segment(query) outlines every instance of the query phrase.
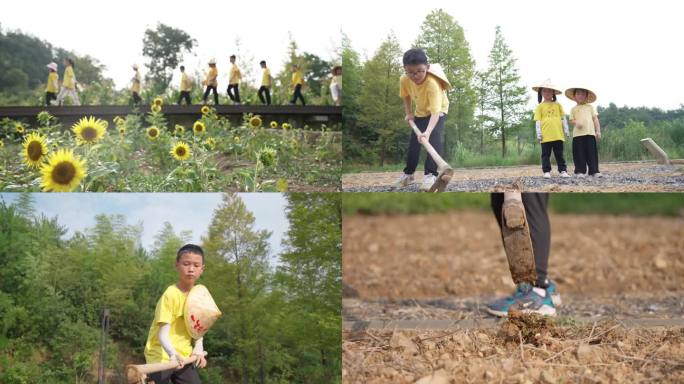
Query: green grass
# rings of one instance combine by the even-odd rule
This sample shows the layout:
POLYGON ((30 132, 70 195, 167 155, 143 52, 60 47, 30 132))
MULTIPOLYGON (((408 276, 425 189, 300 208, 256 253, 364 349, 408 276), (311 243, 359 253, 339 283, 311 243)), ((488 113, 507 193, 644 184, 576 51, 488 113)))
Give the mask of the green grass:
MULTIPOLYGON (((366 214, 370 215, 393 214, 441 213, 462 210, 489 210, 490 204, 490 193, 454 193, 432 194, 387 192, 381 193, 345 193, 342 198, 344 214, 366 214)), ((583 193, 579 194, 565 193, 555 193, 550 196, 550 211, 557 213, 627 215, 642 216, 680 216, 684 211, 684 194, 676 193, 583 193)))

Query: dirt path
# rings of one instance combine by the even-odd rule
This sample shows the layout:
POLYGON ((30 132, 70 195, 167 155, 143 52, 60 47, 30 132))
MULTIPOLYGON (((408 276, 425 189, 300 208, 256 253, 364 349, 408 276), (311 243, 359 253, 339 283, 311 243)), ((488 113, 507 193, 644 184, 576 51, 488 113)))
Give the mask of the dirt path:
MULTIPOLYGON (((600 165, 604 178, 560 178, 554 169, 551 179, 542 179, 540 166, 528 166, 481 168, 457 169, 447 191, 482 191, 487 192, 498 191, 521 177, 527 191, 564 192, 662 192, 684 191, 684 173, 680 166, 669 166, 659 165, 654 162, 637 162, 633 163, 607 163, 600 165)), ((402 172, 384 172, 382 173, 366 173, 346 174, 342 176, 342 187, 344 191, 353 192, 408 191, 417 191, 422 177, 422 172, 416 172, 416 183, 402 189, 395 189, 392 185, 402 172)))

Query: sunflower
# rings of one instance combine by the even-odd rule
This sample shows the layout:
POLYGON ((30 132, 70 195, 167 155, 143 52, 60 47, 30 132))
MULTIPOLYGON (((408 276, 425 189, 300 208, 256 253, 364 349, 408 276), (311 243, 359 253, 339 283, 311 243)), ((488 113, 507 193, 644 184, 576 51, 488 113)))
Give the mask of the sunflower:
POLYGON ((26 165, 33 168, 38 168, 41 164, 43 159, 48 153, 47 145, 45 137, 39 134, 34 132, 25 137, 22 154, 26 165))
POLYGON ((189 159, 191 155, 190 147, 186 143, 182 142, 177 142, 171 149, 170 153, 175 159, 179 161, 183 161, 189 159))
POLYGON ((210 108, 206 105, 201 107, 201 113, 204 115, 208 114, 210 112, 210 108))
POLYGON ((282 126, 283 130, 287 130, 291 128, 291 125, 288 123, 283 123, 282 126))
POLYGON ((49 112, 45 111, 42 111, 37 114, 37 119, 40 123, 44 125, 48 123, 53 117, 49 112))
POLYGON ((276 162, 277 158, 277 152, 275 149, 268 147, 264 147, 259 153, 259 161, 266 167, 268 167, 272 165, 276 162))
POLYGON ((21 134, 22 134, 26 131, 25 130, 24 126, 20 124, 16 124, 15 127, 15 132, 21 134))
POLYGON ((91 116, 89 119, 85 117, 78 121, 79 122, 72 127, 73 132, 75 133, 78 144, 94 144, 101 140, 104 136, 106 131, 106 127, 103 120, 97 119, 91 116))
POLYGON ((208 137, 205 142, 208 147, 213 150, 216 146, 216 139, 212 137, 208 137))
POLYGON ((163 99, 160 97, 156 97, 153 101, 153 105, 161 108, 163 105, 163 99))
POLYGON ((241 141, 239 136, 234 136, 233 140, 235 144, 240 144, 240 140, 241 141))
POLYGON ((69 149, 61 149, 61 150, 51 153, 46 163, 42 165, 40 170, 42 178, 41 184, 43 191, 68 192, 74 190, 85 176, 86 172, 85 162, 78 157, 74 156, 73 151, 69 149))
POLYGON ((262 121, 260 117, 259 116, 255 116, 249 119, 249 126, 252 128, 258 128, 262 126, 262 121))
POLYGON ((275 121, 271 121, 270 124, 270 128, 274 129, 278 128, 278 123, 275 121))
POLYGON ((193 130, 195 134, 201 134, 205 132, 205 124, 200 121, 196 121, 193 126, 193 130))
POLYGON ((184 133, 185 131, 185 130, 184 126, 180 125, 175 125, 175 133, 179 135, 184 133))
POLYGON ((126 134, 126 128, 125 126, 121 126, 120 128, 119 126, 119 134, 123 136, 124 135, 126 134))
POLYGON ((147 129, 147 135, 148 139, 153 140, 157 139, 158 138, 160 134, 160 130, 156 126, 152 126, 147 129))
POLYGON ((4 146, 4 143, 1 139, 0 141, 0 148, 1 150, 4 146))
POLYGON ((115 116, 113 119, 113 122, 117 125, 121 125, 124 121, 124 119, 119 116, 115 116))
POLYGON ((157 113, 161 112, 161 106, 156 105, 152 105, 151 107, 151 111, 155 113, 157 113))
POLYGON ((283 178, 279 178, 276 183, 276 190, 279 192, 287 192, 288 190, 288 184, 287 180, 283 178))

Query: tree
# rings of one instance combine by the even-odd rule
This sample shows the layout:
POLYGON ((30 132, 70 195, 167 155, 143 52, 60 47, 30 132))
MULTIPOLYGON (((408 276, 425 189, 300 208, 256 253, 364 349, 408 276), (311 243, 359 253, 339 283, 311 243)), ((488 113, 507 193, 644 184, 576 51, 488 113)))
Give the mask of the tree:
POLYGON ((175 71, 182 59, 183 52, 190 53, 197 44, 196 40, 192 38, 186 32, 158 22, 156 29, 146 29, 143 40, 143 55, 149 59, 149 63, 145 64, 148 69, 147 79, 153 81, 153 86, 154 94, 159 94, 165 92, 172 79, 173 73, 175 71))
POLYGON ((492 87, 493 97, 488 109, 495 113, 497 120, 494 132, 500 136, 502 145, 502 157, 506 158, 506 144, 507 132, 517 126, 525 116, 525 107, 527 100, 525 88, 519 85, 520 78, 513 53, 504 40, 500 26, 496 26, 494 43, 489 55, 489 67, 487 71, 489 75, 489 82, 492 87))
POLYGON ((341 200, 338 194, 316 194, 294 193, 288 195, 287 216, 290 223, 287 239, 283 242, 286 249, 282 255, 276 278, 279 290, 285 295, 285 299, 289 304, 287 308, 288 323, 286 337, 297 346, 299 353, 295 354, 298 366, 306 367, 307 377, 295 377, 293 382, 334 382, 339 380, 341 350, 339 337, 341 330, 339 319, 341 315, 341 253, 342 249, 341 232, 341 200))
POLYGON ((421 26, 420 34, 414 45, 425 50, 430 62, 441 64, 452 86, 452 90, 448 94, 450 103, 448 120, 445 128, 444 151, 448 154, 452 146, 464 140, 466 131, 472 123, 476 101, 476 96, 472 85, 475 69, 475 65, 470 53, 469 45, 465 38, 463 28, 456 22, 452 16, 439 8, 427 15, 421 26))
POLYGON ((359 95, 360 112, 358 118, 359 124, 369 128, 375 136, 365 138, 375 142, 381 166, 387 159, 398 160, 403 152, 406 140, 410 130, 403 118, 404 114, 401 100, 398 95, 399 81, 402 71, 401 57, 402 52, 395 34, 390 33, 371 59, 364 64, 361 77, 363 86, 359 95))
POLYGON ((477 114, 475 118, 476 127, 479 132, 480 143, 479 148, 480 154, 484 154, 485 148, 485 139, 487 135, 487 132, 491 127, 493 120, 488 114, 488 109, 493 101, 492 85, 489 83, 490 73, 486 72, 476 72, 474 79, 474 90, 477 96, 477 114))

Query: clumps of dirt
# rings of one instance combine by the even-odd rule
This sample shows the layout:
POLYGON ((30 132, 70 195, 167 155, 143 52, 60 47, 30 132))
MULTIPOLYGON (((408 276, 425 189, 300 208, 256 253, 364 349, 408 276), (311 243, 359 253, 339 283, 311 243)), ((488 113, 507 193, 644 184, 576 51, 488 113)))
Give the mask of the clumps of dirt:
POLYGON ((532 344, 536 346, 542 345, 547 338, 556 332, 552 318, 533 313, 525 313, 520 311, 510 310, 507 319, 503 322, 497 335, 498 339, 507 344, 511 343, 516 344, 522 343, 527 344, 532 344))

